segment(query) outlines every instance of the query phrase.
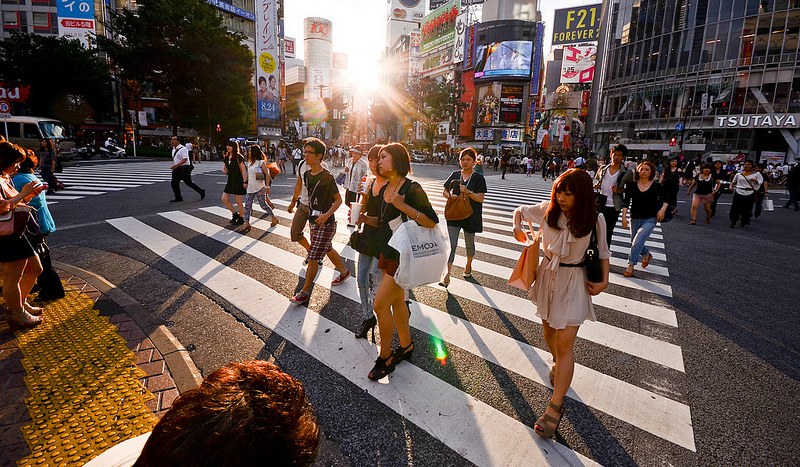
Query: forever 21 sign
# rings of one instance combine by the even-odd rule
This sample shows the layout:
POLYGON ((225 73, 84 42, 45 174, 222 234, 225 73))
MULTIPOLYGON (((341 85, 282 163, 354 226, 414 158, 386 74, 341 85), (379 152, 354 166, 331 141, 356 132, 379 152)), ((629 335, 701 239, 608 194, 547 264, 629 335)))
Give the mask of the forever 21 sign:
POLYGON ((764 128, 768 129, 791 128, 798 128, 798 121, 800 121, 800 114, 758 114, 754 115, 744 115, 716 116, 714 126, 718 128, 764 128))

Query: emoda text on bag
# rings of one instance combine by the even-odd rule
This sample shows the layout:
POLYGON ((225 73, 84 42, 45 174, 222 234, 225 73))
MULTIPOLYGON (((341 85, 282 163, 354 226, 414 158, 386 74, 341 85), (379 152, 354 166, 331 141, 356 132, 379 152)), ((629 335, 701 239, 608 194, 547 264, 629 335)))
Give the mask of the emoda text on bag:
POLYGON ((438 253, 438 244, 435 242, 426 242, 418 244, 412 244, 411 247, 415 258, 420 258, 429 256, 434 255, 438 253))

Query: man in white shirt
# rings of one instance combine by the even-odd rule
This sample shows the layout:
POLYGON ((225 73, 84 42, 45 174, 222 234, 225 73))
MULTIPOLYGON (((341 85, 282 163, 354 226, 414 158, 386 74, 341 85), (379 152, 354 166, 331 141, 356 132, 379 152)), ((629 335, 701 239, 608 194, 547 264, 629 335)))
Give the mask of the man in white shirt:
POLYGON ((199 157, 199 153, 195 151, 193 143, 191 139, 186 145, 186 149, 187 149, 190 161, 190 163, 195 162, 200 163, 199 157))
POLYGON ((173 136, 171 142, 173 147, 172 154, 174 164, 171 166, 172 172, 171 185, 175 198, 169 202, 179 202, 183 201, 180 188, 180 181, 184 181, 185 184, 200 194, 201 200, 205 198, 206 191, 192 182, 191 175, 192 166, 189 161, 189 154, 187 148, 181 144, 178 136, 173 136))
POLYGON ((346 190, 345 203, 349 207, 351 203, 358 200, 359 186, 363 178, 369 174, 369 166, 366 160, 362 156, 362 151, 360 147, 354 146, 350 151, 351 158, 345 162, 345 167, 344 171, 346 175, 344 185, 346 190))
POLYGON ((302 147, 298 144, 292 153, 292 157, 293 175, 297 173, 297 168, 299 164, 303 161, 304 156, 302 147))
POLYGON ((628 150, 626 146, 619 144, 612 149, 612 162, 600 168, 596 177, 597 183, 594 188, 599 188, 601 193, 607 197, 605 206, 603 206, 601 211, 604 215, 607 229, 607 233, 606 237, 609 249, 611 245, 612 235, 621 211, 623 202, 623 196, 627 183, 633 182, 634 174, 634 170, 627 169, 623 160, 627 157, 628 150))

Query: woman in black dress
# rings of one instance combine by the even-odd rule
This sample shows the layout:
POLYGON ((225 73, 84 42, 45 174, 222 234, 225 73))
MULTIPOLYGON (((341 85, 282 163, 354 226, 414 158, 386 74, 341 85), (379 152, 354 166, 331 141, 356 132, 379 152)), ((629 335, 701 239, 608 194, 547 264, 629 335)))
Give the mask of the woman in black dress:
POLYGON ((679 165, 679 161, 677 157, 674 157, 669 160, 668 167, 662 172, 660 182, 664 189, 666 196, 666 200, 673 214, 677 213, 677 197, 680 187, 680 181, 683 176, 683 172, 679 165))
POLYGON ((244 210, 243 197, 247 192, 245 185, 247 182, 247 171, 244 164, 244 160, 240 153, 237 141, 228 141, 226 151, 223 161, 224 164, 222 172, 227 175, 227 182, 221 200, 232 214, 231 224, 240 225, 244 223, 244 210), (238 208, 238 212, 234 207, 230 200, 231 195, 235 196, 235 201, 238 208))

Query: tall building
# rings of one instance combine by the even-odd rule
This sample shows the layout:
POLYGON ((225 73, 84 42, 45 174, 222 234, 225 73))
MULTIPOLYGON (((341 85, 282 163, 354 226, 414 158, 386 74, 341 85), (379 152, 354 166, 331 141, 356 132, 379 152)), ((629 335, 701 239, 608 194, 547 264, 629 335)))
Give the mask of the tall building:
POLYGON ((798 160, 798 146, 800 139, 800 57, 797 50, 800 31, 800 2, 783 0, 615 0, 607 12, 610 28, 605 31, 604 69, 595 128, 595 147, 605 151, 615 142, 622 142, 637 153, 665 156, 683 151, 687 157, 735 158, 739 154, 764 161, 798 160), (674 136, 678 144, 669 146, 674 136))

